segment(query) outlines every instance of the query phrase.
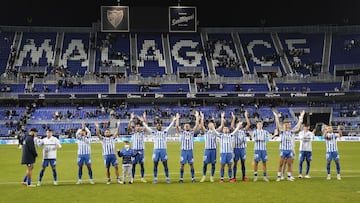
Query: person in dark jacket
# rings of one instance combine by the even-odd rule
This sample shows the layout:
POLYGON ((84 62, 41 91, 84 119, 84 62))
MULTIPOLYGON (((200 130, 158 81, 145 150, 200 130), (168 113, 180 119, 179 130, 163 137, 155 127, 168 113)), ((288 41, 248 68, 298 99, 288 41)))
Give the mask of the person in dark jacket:
POLYGON ((27 186, 28 187, 35 187, 35 185, 31 185, 31 178, 32 172, 36 158, 38 155, 36 151, 34 140, 38 133, 38 130, 35 128, 31 128, 33 129, 30 129, 29 135, 26 135, 23 143, 22 152, 22 158, 21 163, 22 165, 26 165, 26 173, 24 178, 22 184, 27 186))
POLYGON ((129 184, 131 184, 134 182, 132 174, 132 170, 133 164, 132 166, 133 161, 134 160, 132 159, 138 155, 142 154, 142 152, 135 150, 130 147, 130 142, 125 140, 124 143, 124 147, 122 150, 118 150, 117 153, 119 157, 122 157, 122 165, 123 175, 123 179, 121 182, 122 184, 126 184, 126 177, 130 178, 129 179, 129 184))

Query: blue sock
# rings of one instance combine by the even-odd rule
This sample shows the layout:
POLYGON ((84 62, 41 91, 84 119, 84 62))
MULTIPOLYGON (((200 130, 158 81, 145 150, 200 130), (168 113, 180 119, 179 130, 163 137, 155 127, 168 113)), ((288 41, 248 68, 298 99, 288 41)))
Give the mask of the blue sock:
POLYGON ((307 161, 306 171, 306 175, 308 175, 310 167, 310 161, 307 161))
POLYGON ((94 179, 93 178, 92 168, 88 168, 88 174, 90 179, 94 179))
POLYGON ((194 179, 194 175, 195 171, 194 168, 191 168, 190 170, 192 179, 194 179))
POLYGON ((81 180, 82 178, 82 168, 79 168, 78 171, 78 179, 81 180))
POLYGON ((145 168, 144 170, 144 165, 141 165, 141 177, 144 178, 144 174, 145 168))
POLYGON ((167 165, 165 168, 164 166, 165 175, 167 179, 169 176, 169 170, 167 165))
POLYGON ((27 182, 27 176, 25 174, 23 181, 23 182, 27 182))
POLYGON ((207 164, 204 164, 203 167, 203 176, 206 176, 207 170, 207 164))
POLYGON ((221 168, 220 173, 221 179, 225 178, 224 177, 224 168, 221 168))
POLYGON ((265 172, 263 172, 263 176, 266 177, 267 175, 267 173, 265 172))
POLYGON ((237 165, 234 165, 233 168, 233 177, 236 178, 237 170, 237 165))
POLYGON ((231 167, 229 167, 228 170, 228 175, 229 179, 232 178, 232 172, 233 172, 231 167))
POLYGON ((56 169, 53 169, 53 175, 54 181, 57 181, 57 174, 56 169))
POLYGON ((211 176, 214 176, 215 170, 215 164, 212 164, 211 171, 211 176))
MULTIPOLYGON (((245 172, 246 174, 245 170, 246 172, 245 167, 245 163, 243 162, 241 162, 242 175, 243 179, 246 175, 245 172)), ((236 177, 235 175, 233 176, 236 177)), ((233 173, 235 174, 235 172, 233 173)))
POLYGON ((327 164, 327 173, 330 174, 330 161, 328 161, 327 164))
POLYGON ((337 174, 340 174, 340 165, 339 161, 337 161, 335 162, 336 166, 337 174))
POLYGON ((153 170, 154 176, 154 178, 157 178, 157 174, 158 170, 157 166, 154 166, 153 170))
POLYGON ((39 176, 39 180, 41 183, 44 173, 45 170, 43 168, 40 172, 39 176))
POLYGON ((27 180, 27 184, 30 185, 31 185, 31 178, 28 177, 27 180))
POLYGON ((183 179, 184 170, 185 169, 181 167, 180 170, 180 179, 183 179))

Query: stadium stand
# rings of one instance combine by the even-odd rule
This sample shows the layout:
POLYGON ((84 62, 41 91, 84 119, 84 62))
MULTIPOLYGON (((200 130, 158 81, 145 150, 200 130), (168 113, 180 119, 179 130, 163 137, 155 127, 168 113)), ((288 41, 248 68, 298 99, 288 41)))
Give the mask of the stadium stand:
POLYGON ((136 35, 137 37, 137 61, 138 73, 143 77, 161 77, 167 73, 166 67, 166 63, 164 58, 164 54, 162 39, 162 35, 159 34, 157 35, 149 33, 140 33, 136 35))
POLYGON ((74 137, 74 131, 85 118, 94 134, 93 121, 102 122, 102 129, 113 127, 115 119, 123 119, 121 134, 127 135, 126 123, 131 112, 140 115, 144 112, 148 114, 150 126, 160 117, 166 124, 175 113, 181 113, 182 122, 194 122, 193 113, 194 109, 204 112, 207 121, 219 121, 221 111, 225 111, 228 119, 233 111, 239 118, 243 118, 244 109, 250 113, 252 128, 258 119, 264 120, 264 127, 272 132, 275 128, 272 111, 280 113, 282 119, 288 119, 295 123, 299 112, 303 109, 308 109, 308 121, 313 127, 318 123, 343 124, 348 135, 358 135, 360 119, 358 102, 360 94, 358 50, 360 50, 358 32, 344 34, 338 30, 327 32, 312 30, 305 32, 300 28, 287 31, 274 29, 269 31, 252 29, 253 30, 221 29, 213 32, 205 29, 195 33, 162 33, 158 32, 116 33, 103 33, 95 29, 72 29, 53 28, 48 31, 34 29, 30 32, 15 27, 10 31, 0 32, 0 89, 1 101, 4 105, 0 109, 0 136, 11 137, 32 127, 38 127, 42 136, 47 128, 52 128, 57 136, 74 137))
POLYGON ((124 34, 104 33, 98 32, 96 38, 96 46, 91 47, 96 49, 95 70, 89 72, 93 72, 101 74, 109 74, 112 72, 117 74, 126 75, 128 76, 131 72, 128 69, 130 65, 130 59, 129 55, 130 51, 130 38, 128 34, 124 34))

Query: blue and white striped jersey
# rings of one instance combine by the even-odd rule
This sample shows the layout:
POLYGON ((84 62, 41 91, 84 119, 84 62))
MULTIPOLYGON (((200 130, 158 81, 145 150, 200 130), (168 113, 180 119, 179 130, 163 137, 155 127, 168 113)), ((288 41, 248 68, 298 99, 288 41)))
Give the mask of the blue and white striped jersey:
POLYGON ((229 133, 220 133, 215 130, 215 134, 216 132, 220 138, 220 153, 233 153, 233 147, 232 143, 234 134, 236 134, 239 130, 241 128, 237 127, 233 132, 229 133))
POLYGON ((145 136, 144 131, 137 132, 133 131, 131 135, 132 147, 135 150, 141 150, 145 149, 145 145, 144 138, 145 136))
POLYGON ((280 137, 280 150, 294 150, 294 135, 293 131, 281 131, 279 135, 280 137))
POLYGON ((235 133, 234 136, 234 148, 246 148, 247 144, 246 146, 246 131, 245 129, 241 129, 235 133))
POLYGON ((109 137, 103 136, 101 141, 102 145, 102 151, 103 155, 110 155, 115 154, 116 156, 116 151, 115 146, 116 138, 112 136, 109 137))
POLYGON ((220 133, 219 135, 220 139, 220 153, 231 153, 233 152, 232 141, 233 137, 232 139, 232 134, 230 133, 231 134, 227 133, 229 134, 220 133))
POLYGON ((85 128, 85 129, 87 133, 85 136, 81 136, 80 131, 81 133, 81 129, 78 129, 77 133, 76 131, 76 136, 78 147, 78 155, 91 154, 91 133, 89 129, 87 128, 85 128))
POLYGON ((152 131, 153 136, 154 136, 153 140, 154 144, 154 149, 167 149, 167 131, 163 130, 163 131, 154 130, 156 131, 152 131))
POLYGON ((172 121, 169 125, 168 127, 163 130, 159 131, 157 130, 153 130, 145 123, 143 123, 144 127, 148 130, 146 131, 152 132, 154 145, 154 150, 157 149, 167 149, 167 134, 170 128, 174 125, 175 121, 172 121))
POLYGON ((216 135, 215 131, 211 130, 206 130, 204 134, 205 145, 205 149, 216 149, 217 147, 217 133, 216 135))
POLYGON ((337 140, 339 138, 339 134, 337 133, 327 133, 325 136, 326 148, 326 152, 334 152, 338 151, 337 140))
POLYGON ((267 146, 266 143, 269 136, 269 132, 263 129, 260 130, 256 129, 253 132, 254 146, 254 150, 267 150, 267 146))
POLYGON ((194 131, 181 131, 180 135, 181 149, 182 150, 193 150, 194 146, 193 141, 194 143, 194 131))

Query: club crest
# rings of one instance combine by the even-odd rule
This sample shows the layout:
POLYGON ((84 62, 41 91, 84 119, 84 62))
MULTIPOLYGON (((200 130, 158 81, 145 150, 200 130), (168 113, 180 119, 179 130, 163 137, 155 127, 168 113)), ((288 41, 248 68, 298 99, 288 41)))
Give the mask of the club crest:
POLYGON ((110 9, 108 10, 107 11, 107 19, 111 25, 115 28, 122 22, 124 15, 124 11, 121 9, 110 9))

